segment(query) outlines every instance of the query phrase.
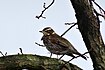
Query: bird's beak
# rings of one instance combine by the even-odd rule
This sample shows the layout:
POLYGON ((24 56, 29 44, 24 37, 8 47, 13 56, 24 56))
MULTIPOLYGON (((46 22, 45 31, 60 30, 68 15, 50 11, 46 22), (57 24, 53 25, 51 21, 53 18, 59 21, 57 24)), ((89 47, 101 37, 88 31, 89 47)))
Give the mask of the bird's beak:
POLYGON ((44 34, 45 36, 46 34, 46 32, 44 31, 38 31, 44 34))
POLYGON ((43 31, 38 31, 41 32, 43 31))
POLYGON ((42 33, 44 32, 42 31, 38 31, 42 33))

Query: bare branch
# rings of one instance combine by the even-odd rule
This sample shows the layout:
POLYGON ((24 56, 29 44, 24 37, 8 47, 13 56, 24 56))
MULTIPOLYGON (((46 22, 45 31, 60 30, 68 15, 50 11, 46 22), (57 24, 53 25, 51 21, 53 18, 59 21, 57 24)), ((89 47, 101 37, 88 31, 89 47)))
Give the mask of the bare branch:
POLYGON ((7 51, 4 55, 0 50, 0 53, 3 57, 7 55, 7 51))
POLYGON ((78 23, 74 23, 74 25, 73 25, 64 32, 61 36, 61 37, 66 34, 69 30, 77 24, 78 23))
POLYGON ((65 23, 65 25, 71 25, 76 23, 74 22, 72 23, 65 23))
MULTIPOLYGON (((83 54, 81 55, 84 55, 90 53, 92 51, 92 47, 88 52, 86 52, 83 54)), ((67 62, 69 62, 76 58, 81 57, 79 54, 78 56, 74 57, 67 62)), ((85 56, 88 58, 90 57, 85 56)))
POLYGON ((30 70, 64 70, 64 67, 68 69, 65 70, 75 70, 73 69, 78 70, 83 70, 77 66, 70 63, 65 64, 65 61, 61 60, 57 61, 59 60, 55 58, 51 58, 43 56, 28 54, 24 54, 22 55, 11 55, 4 57, 0 57, 0 70, 24 70, 22 69, 27 70, 25 69, 30 70))
MULTIPOLYGON (((95 0, 90 0, 92 6, 92 1, 93 1, 93 3, 97 6, 97 5, 100 11, 100 13, 99 13, 93 8, 96 15, 98 19, 98 16, 100 16, 103 17, 105 19, 105 10, 98 3, 95 2, 95 0), (101 14, 100 14, 101 13, 101 14)), ((98 21, 99 21, 99 18, 98 21)))
POLYGON ((0 50, 1 55, 4 57, 5 56, 0 50))
POLYGON ((5 54, 6 57, 7 53, 7 51, 5 54))
POLYGON ((93 0, 92 0, 97 7, 98 5, 99 9, 100 9, 104 12, 105 12, 104 9, 102 9, 100 5, 99 5, 93 0))
MULTIPOLYGON (((69 62, 76 58, 81 57, 79 54, 78 56, 74 57, 67 62, 69 62)), ((90 52, 84 52, 86 53, 82 54, 83 55, 87 54, 88 53, 90 52)))
POLYGON ((43 7, 44 9, 39 16, 37 16, 35 17, 39 19, 40 17, 45 18, 47 17, 43 17, 43 13, 50 7, 52 6, 52 4, 56 1, 54 0, 53 0, 50 5, 49 4, 46 8, 45 5, 47 3, 44 3, 43 7))
POLYGON ((40 44, 36 42, 34 43, 38 45, 38 46, 45 47, 45 46, 40 44))

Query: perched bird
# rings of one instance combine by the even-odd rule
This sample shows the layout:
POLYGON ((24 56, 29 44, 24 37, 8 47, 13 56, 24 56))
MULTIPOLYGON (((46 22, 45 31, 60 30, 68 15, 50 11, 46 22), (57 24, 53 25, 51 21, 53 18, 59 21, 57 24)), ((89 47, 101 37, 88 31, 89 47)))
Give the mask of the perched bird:
POLYGON ((87 60, 87 58, 78 52, 70 42, 66 39, 62 37, 55 33, 55 32, 51 27, 47 27, 45 28, 41 31, 38 31, 42 33, 43 33, 43 37, 40 39, 43 40, 44 45, 46 46, 47 50, 54 54, 61 55, 67 55, 73 57, 75 57, 73 54, 79 55, 80 56, 86 60, 87 60))

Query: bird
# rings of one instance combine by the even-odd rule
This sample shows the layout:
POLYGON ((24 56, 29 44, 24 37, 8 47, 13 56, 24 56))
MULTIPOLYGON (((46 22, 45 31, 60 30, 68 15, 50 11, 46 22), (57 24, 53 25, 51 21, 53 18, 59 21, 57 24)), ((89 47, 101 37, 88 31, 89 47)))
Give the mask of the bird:
POLYGON ((63 37, 62 37, 56 33, 55 32, 51 27, 45 27, 42 31, 38 31, 44 34, 43 35, 41 39, 42 40, 44 45, 45 45, 47 50, 54 54, 61 55, 67 55, 72 57, 75 58, 75 55, 74 54, 78 55, 85 59, 86 61, 87 59, 87 58, 76 50, 72 44, 66 39, 63 37))

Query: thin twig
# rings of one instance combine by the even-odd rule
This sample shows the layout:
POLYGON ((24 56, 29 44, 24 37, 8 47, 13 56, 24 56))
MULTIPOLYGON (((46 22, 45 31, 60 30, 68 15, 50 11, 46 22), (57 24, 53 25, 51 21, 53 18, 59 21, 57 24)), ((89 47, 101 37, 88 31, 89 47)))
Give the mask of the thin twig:
POLYGON ((7 51, 5 54, 6 57, 7 53, 7 51))
POLYGON ((76 24, 74 22, 72 23, 65 23, 65 25, 69 25, 76 24))
MULTIPOLYGON (((67 62, 69 62, 76 58, 81 57, 79 54, 78 56, 74 57, 67 62)), ((88 53, 90 52, 84 52, 86 53, 82 54, 83 55, 87 54, 88 53)))
MULTIPOLYGON (((72 60, 76 58, 81 57, 79 54, 78 56, 74 57, 67 62, 68 63, 72 60)), ((88 52, 86 52, 83 54, 81 55, 84 55, 90 53, 92 51, 92 47, 88 52)), ((87 58, 88 58, 88 57, 87 56, 87 58)))
POLYGON ((99 5, 93 0, 92 0, 96 6, 97 6, 104 12, 105 12, 104 9, 102 9, 100 5, 99 5))
POLYGON ((1 55, 4 57, 5 56, 0 50, 1 55))
POLYGON ((37 16, 35 17, 39 19, 40 17, 45 18, 47 17, 43 17, 43 13, 51 6, 52 6, 52 4, 56 1, 54 0, 53 0, 50 5, 49 4, 46 8, 45 5, 47 3, 44 3, 43 7, 44 9, 39 16, 37 16))
POLYGON ((100 16, 104 18, 105 18, 105 16, 99 13, 94 9, 94 11, 96 15, 96 16, 100 16))
POLYGON ((99 17, 99 13, 94 9, 94 14, 95 12, 98 23, 100 23, 99 17))
POLYGON ((103 17, 105 19, 105 10, 99 4, 95 2, 95 0, 90 0, 93 1, 94 4, 99 7, 100 13, 99 13, 94 9, 94 12, 95 12, 96 16, 98 17, 99 16, 103 17), (102 13, 102 12, 104 12, 102 13), (101 13, 101 14, 100 14, 101 13), (104 14, 103 14, 104 13, 104 14))
POLYGON ((69 30, 77 24, 76 22, 74 25, 73 25, 64 32, 61 36, 61 37, 66 34, 69 30))
POLYGON ((64 55, 64 54, 58 59, 60 60, 64 55))
POLYGON ((19 48, 22 55, 23 55, 23 53, 22 48, 19 48))
POLYGON ((38 46, 45 47, 45 46, 40 44, 36 42, 34 43, 38 45, 38 46))

